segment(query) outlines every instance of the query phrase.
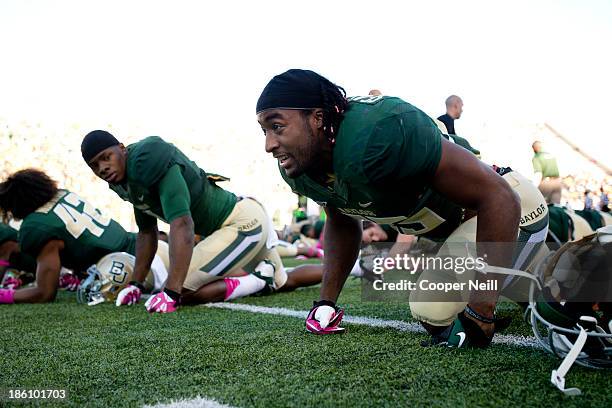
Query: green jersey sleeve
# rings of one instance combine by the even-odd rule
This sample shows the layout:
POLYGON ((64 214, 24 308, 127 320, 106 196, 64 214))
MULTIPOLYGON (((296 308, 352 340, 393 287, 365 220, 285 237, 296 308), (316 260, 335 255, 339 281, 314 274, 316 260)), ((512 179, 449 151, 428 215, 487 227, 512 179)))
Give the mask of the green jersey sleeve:
POLYGON ((18 240, 18 234, 17 230, 4 223, 0 223, 0 244, 5 242, 8 241, 13 241, 17 242, 18 240))
POLYGON ((190 214, 190 207, 191 203, 189 190, 178 165, 173 165, 166 173, 159 183, 159 189, 160 199, 164 215, 166 219, 169 223, 182 216, 190 214))
POLYGON ((151 187, 163 178, 171 165, 175 147, 157 136, 150 136, 139 143, 133 144, 134 148, 128 151, 129 158, 128 163, 128 177, 130 181, 135 182, 144 187, 151 187))

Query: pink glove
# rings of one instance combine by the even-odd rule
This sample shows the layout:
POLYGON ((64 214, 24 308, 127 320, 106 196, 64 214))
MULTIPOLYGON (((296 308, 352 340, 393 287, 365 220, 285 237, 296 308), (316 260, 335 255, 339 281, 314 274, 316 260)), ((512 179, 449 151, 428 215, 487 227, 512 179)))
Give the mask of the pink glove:
POLYGON ((8 289, 16 289, 22 286, 22 281, 18 278, 15 276, 12 275, 4 277, 1 287, 8 289))
POLYGON ((323 258, 324 254, 324 252, 322 249, 314 247, 309 247, 308 252, 308 256, 311 258, 315 258, 313 257, 319 258, 323 258))
POLYGON ((146 310, 151 313, 171 313, 176 311, 178 307, 178 302, 172 299, 169 295, 164 292, 160 292, 149 298, 145 304, 146 310))
POLYGON ((68 273, 63 273, 65 274, 60 275, 59 284, 59 288, 68 290, 69 291, 76 291, 80 283, 80 280, 76 275, 68 273))
POLYGON ((11 289, 0 289, 0 304, 10 304, 14 303, 14 296, 15 290, 11 289))
POLYGON ((306 330, 314 334, 320 335, 329 334, 340 334, 345 332, 344 328, 339 327, 344 314, 343 309, 337 308, 333 302, 327 301, 314 302, 313 307, 309 313, 306 320, 306 330))
POLYGON ((141 289, 137 286, 130 284, 119 292, 116 301, 116 306, 127 305, 132 305, 138 303, 140 299, 142 294, 141 289))

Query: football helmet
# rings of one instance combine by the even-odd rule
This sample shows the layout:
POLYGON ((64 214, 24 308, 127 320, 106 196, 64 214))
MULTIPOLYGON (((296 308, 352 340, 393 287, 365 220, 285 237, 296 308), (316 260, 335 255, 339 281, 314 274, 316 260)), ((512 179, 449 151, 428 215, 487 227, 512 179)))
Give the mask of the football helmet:
POLYGON ((577 388, 565 389, 565 376, 574 362, 585 367, 602 368, 612 368, 612 226, 607 226, 577 241, 566 243, 557 251, 550 254, 540 262, 535 271, 535 276, 538 282, 530 284, 529 305, 526 316, 532 327, 534 334, 544 349, 563 359, 560 367, 552 372, 551 381, 554 385, 567 395, 577 395, 581 393, 577 388))
POLYGON ((118 252, 109 254, 100 259, 97 263, 88 268, 87 273, 87 277, 82 281, 77 290, 77 299, 79 303, 85 303, 90 306, 98 304, 105 301, 114 302, 119 292, 132 280, 132 276, 135 263, 135 257, 125 252, 118 252))

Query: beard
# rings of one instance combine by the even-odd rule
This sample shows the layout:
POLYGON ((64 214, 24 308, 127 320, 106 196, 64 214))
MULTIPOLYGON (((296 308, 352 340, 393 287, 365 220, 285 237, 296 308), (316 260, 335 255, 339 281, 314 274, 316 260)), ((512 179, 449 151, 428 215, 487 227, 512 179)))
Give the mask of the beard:
POLYGON ((316 173, 318 169, 318 156, 320 152, 320 146, 316 136, 313 130, 309 125, 307 121, 304 121, 303 135, 306 137, 306 142, 302 145, 296 148, 296 152, 292 155, 295 162, 293 170, 287 172, 287 176, 291 178, 296 178, 306 173, 316 173))

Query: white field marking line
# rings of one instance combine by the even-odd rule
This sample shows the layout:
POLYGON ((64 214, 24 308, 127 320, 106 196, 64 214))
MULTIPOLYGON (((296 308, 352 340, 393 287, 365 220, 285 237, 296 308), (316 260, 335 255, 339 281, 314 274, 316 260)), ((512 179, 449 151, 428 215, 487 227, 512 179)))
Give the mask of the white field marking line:
MULTIPOLYGON (((304 319, 308 316, 308 311, 295 310, 277 307, 266 307, 234 303, 222 303, 212 303, 201 305, 206 307, 222 309, 226 309, 266 314, 286 316, 304 319)), ((351 324, 364 325, 372 327, 377 327, 392 328, 401 331, 415 333, 426 333, 419 323, 394 320, 386 320, 382 319, 358 316, 345 316, 343 322, 351 324)), ((542 348, 535 337, 497 334, 493 339, 493 343, 514 346, 523 347, 542 348)))
POLYGON ((228 405, 222 404, 210 399, 203 398, 199 396, 193 399, 185 400, 172 401, 168 403, 162 403, 154 405, 146 405, 142 408, 234 408, 228 405))

